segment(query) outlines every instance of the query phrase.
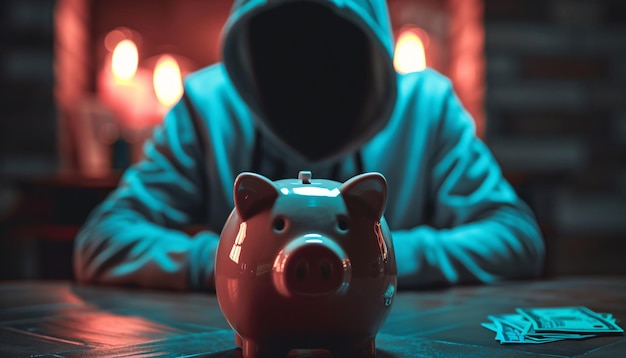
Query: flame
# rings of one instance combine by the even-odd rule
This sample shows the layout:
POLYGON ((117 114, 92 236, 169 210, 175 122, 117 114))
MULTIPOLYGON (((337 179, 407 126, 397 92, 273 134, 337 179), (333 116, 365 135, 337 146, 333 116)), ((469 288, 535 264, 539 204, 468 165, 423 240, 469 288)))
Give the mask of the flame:
POLYGON ((159 59, 154 70, 153 81, 154 89, 159 102, 166 107, 170 107, 176 103, 182 96, 183 92, 182 75, 177 61, 171 55, 162 55, 159 59))
POLYGON ((126 39, 119 42, 114 49, 112 56, 112 69, 115 79, 128 80, 134 77, 137 71, 138 65, 138 50, 136 45, 131 39, 126 39))
POLYGON ((424 45, 421 39, 413 29, 407 29, 402 31, 398 38, 394 53, 394 67, 398 73, 404 73, 423 71, 426 67, 426 59, 424 45))

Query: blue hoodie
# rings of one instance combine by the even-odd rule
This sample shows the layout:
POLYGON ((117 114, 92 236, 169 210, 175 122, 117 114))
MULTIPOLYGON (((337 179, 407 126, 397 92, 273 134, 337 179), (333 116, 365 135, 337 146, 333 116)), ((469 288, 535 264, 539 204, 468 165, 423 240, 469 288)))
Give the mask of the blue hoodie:
POLYGON ((398 282, 400 289, 464 283, 491 283, 499 280, 539 276, 545 256, 544 242, 532 212, 509 185, 486 145, 476 135, 473 121, 458 99, 449 80, 432 69, 401 75, 395 72, 392 65, 393 41, 385 0, 236 0, 223 31, 223 61, 187 76, 183 99, 171 109, 144 148, 143 158, 125 172, 117 189, 91 213, 75 241, 74 269, 77 281, 176 289, 212 289, 214 258, 220 232, 233 207, 233 181, 241 171, 254 171, 273 179, 294 178, 300 170, 311 170, 315 177, 343 181, 362 172, 381 172, 388 181, 388 198, 385 217, 392 231, 398 267, 398 282), (315 23, 317 29, 302 38, 293 34, 315 23), (323 33, 339 29, 353 37, 331 36, 323 39, 323 33), (205 229, 192 235, 186 233, 186 227, 199 224, 205 229), (307 53, 307 46, 314 43, 319 47, 307 53))

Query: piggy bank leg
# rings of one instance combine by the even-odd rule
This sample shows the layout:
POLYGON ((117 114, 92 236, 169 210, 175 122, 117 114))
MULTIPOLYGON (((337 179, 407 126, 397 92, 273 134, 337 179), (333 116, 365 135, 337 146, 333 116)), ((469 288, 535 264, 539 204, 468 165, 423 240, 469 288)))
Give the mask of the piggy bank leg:
POLYGON ((242 348, 243 346, 243 342, 241 336, 237 333, 235 331, 234 336, 235 343, 238 348, 242 348))
POLYGON ((245 358, 258 358, 263 356, 259 345, 255 341, 248 339, 244 339, 241 337, 239 337, 240 341, 240 346, 242 350, 242 356, 245 358))
POLYGON ((266 358, 287 357, 290 349, 283 345, 279 345, 273 344, 266 342, 264 344, 260 344, 254 340, 243 338, 239 336, 239 342, 237 342, 237 338, 235 338, 237 344, 242 350, 242 356, 245 358, 266 358))
POLYGON ((376 354, 375 342, 375 338, 372 338, 357 342, 355 342, 352 344, 347 344, 332 350, 333 357, 337 358, 338 357, 346 358, 351 357, 373 358, 376 354))

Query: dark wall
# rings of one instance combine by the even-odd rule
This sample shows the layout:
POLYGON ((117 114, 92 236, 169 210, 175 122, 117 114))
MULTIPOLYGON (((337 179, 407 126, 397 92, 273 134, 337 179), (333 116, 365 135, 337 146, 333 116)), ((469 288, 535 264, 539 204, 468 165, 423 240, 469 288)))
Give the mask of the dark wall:
POLYGON ((523 194, 532 202, 545 228, 551 255, 548 268, 549 273, 626 272, 626 264, 623 255, 626 249, 626 2, 617 0, 486 0, 485 7, 487 73, 487 140, 501 164, 513 177, 526 184, 523 194))
POLYGON ((53 14, 54 0, 7 0, 0 2, 0 83, 0 278, 14 278, 34 275, 39 263, 36 255, 21 255, 27 251, 26 247, 34 247, 30 243, 14 241, 8 233, 6 222, 20 200, 21 193, 11 180, 17 177, 46 175, 54 171, 57 165, 56 107, 54 102, 53 89, 54 78, 53 73, 53 14))
POLYGON ((38 174, 52 171, 56 164, 56 133, 55 108, 53 94, 53 14, 54 0, 7 0, 0 3, 0 81, 0 172, 1 178, 11 173, 25 173, 38 174))

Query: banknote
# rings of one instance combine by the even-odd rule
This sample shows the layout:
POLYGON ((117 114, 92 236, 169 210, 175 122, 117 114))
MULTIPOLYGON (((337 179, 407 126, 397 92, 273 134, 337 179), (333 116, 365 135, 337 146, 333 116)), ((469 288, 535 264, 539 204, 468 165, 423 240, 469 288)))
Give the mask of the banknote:
POLYGON ((624 331, 617 324, 612 314, 608 313, 597 313, 583 306, 569 307, 529 308, 520 308, 514 313, 501 314, 487 316, 492 322, 482 322, 482 326, 496 333, 495 339, 499 340, 501 344, 512 343, 540 344, 570 339, 582 339, 594 337, 598 335, 615 333, 624 331), (545 327, 558 327, 557 330, 545 327))
POLYGON ((536 308, 518 308, 517 312, 524 316, 527 320, 531 322, 534 332, 571 332, 594 333, 602 333, 623 332, 623 329, 616 324, 611 320, 607 319, 584 306, 575 306, 571 307, 558 307, 536 308))
POLYGON ((524 335, 522 328, 511 322, 496 319, 491 323, 482 323, 483 327, 487 328, 496 333, 495 339, 500 341, 502 343, 530 343, 535 344, 552 342, 565 339, 566 338, 544 338, 524 335))

